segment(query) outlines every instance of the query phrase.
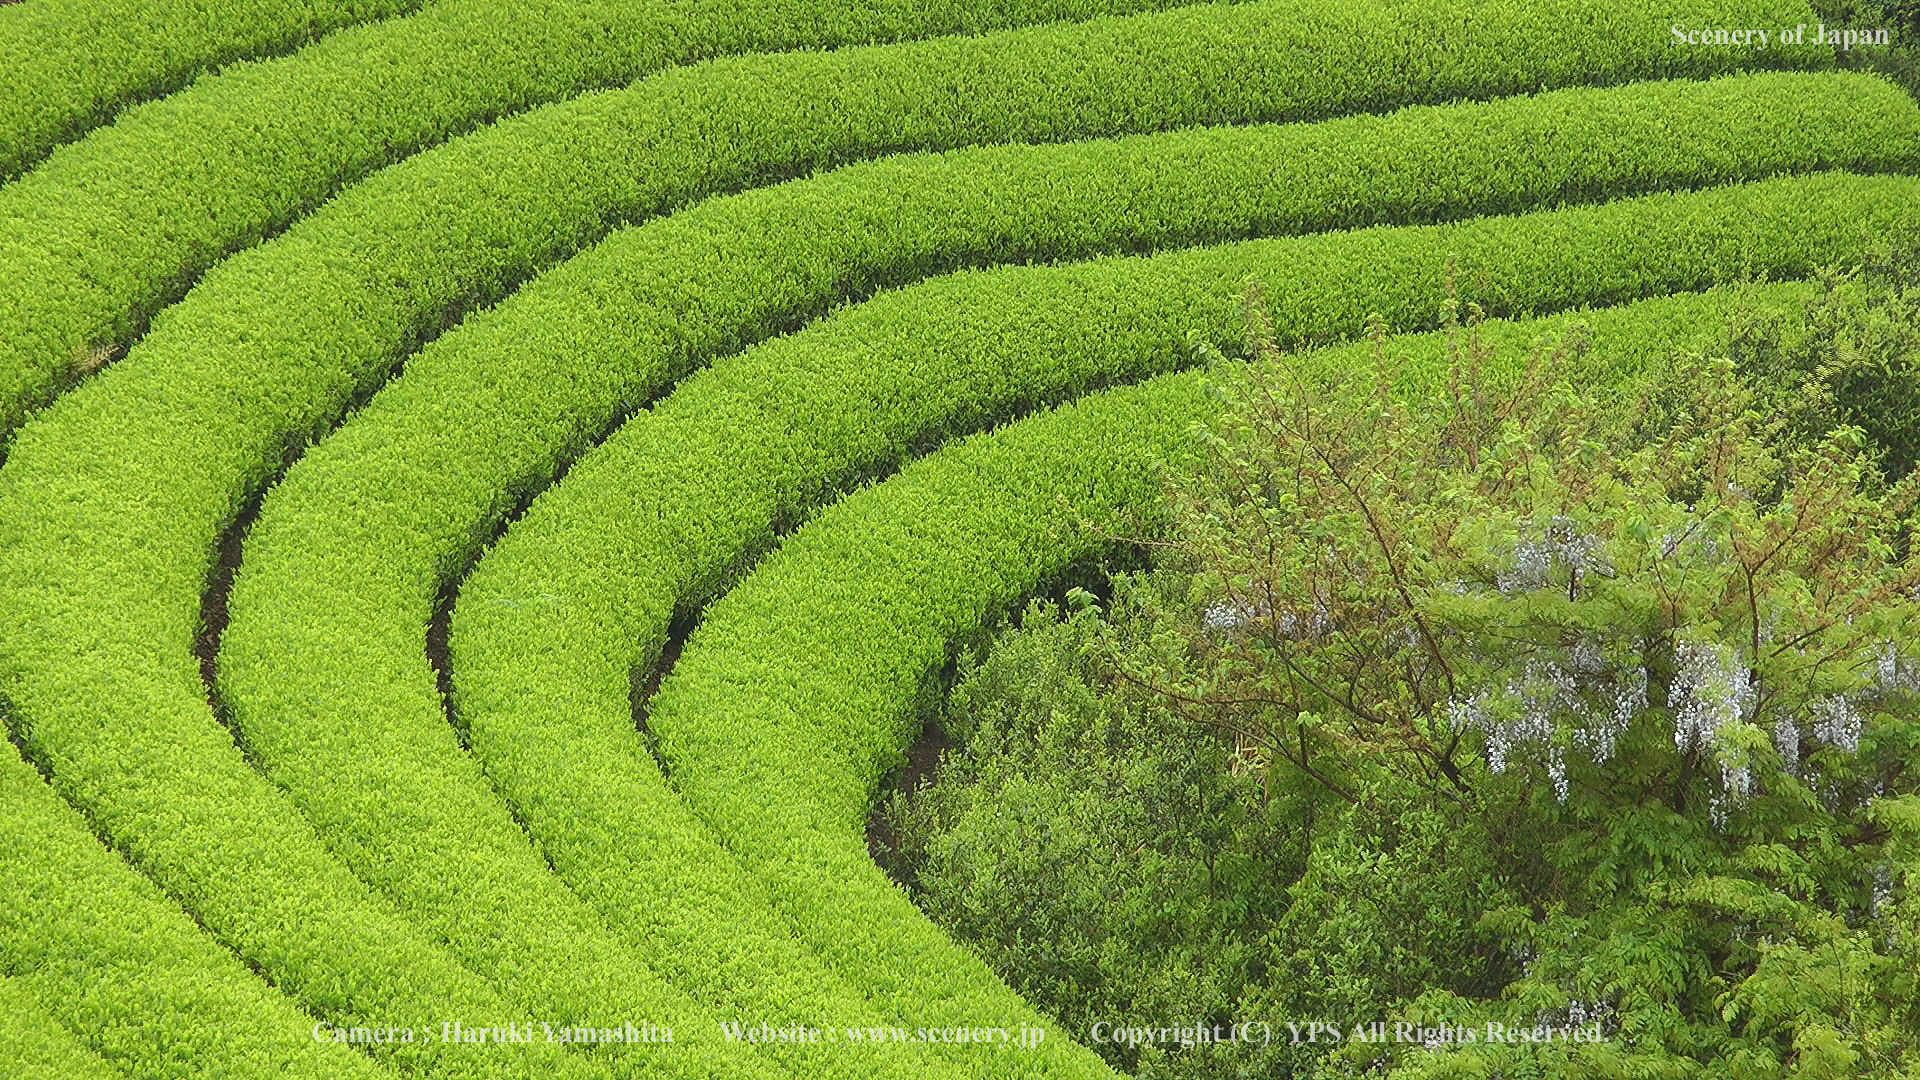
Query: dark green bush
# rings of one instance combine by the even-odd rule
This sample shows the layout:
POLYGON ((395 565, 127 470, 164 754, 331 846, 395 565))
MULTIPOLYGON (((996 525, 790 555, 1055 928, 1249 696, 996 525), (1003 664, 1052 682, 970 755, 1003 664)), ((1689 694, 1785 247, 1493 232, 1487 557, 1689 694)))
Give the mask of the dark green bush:
POLYGON ((1830 272, 1822 277, 1823 292, 1806 322, 1787 329, 1772 321, 1744 327, 1734 342, 1734 358, 1766 391, 1766 405, 1791 418, 1793 430, 1802 439, 1816 439, 1843 425, 1863 430, 1889 480, 1905 476, 1920 458, 1920 245, 1882 248, 1851 270, 1830 272))
POLYGON ((1229 1023, 1245 1017, 1314 1018, 1368 1015, 1434 985, 1469 994, 1490 993, 1513 972, 1496 938, 1477 927, 1480 913, 1511 899, 1497 881, 1489 837, 1462 844, 1460 822, 1388 786, 1361 805, 1330 806, 1296 775, 1258 770, 1231 734, 1194 725, 1117 680, 1101 658, 1113 639, 1154 632, 1130 598, 1178 580, 1139 577, 1117 582, 1120 600, 1109 616, 1090 606, 1067 614, 1045 601, 1028 608, 1020 626, 961 674, 941 723, 965 748, 945 759, 937 783, 890 796, 883 812, 897 839, 882 857, 938 922, 980 950, 1017 990, 1056 1011, 1063 1025, 1121 1066, 1150 1077, 1208 1077, 1259 1062, 1278 1069, 1302 1066, 1327 1047, 1141 1050, 1088 1038, 1095 1025, 1171 1018, 1190 1023, 1229 1023))
MULTIPOLYGON (((915 881, 922 903, 937 921, 980 949, 1023 995, 1048 1004, 1069 1030, 1083 1037, 1095 1023, 1143 1015, 1192 1018, 1229 1015, 1264 959, 1261 944, 1304 864, 1306 833, 1288 798, 1232 764, 1232 743, 1115 692, 1095 653, 1106 631, 1096 608, 1065 614, 1043 603, 1027 610, 1021 631, 1008 636, 955 686, 943 724, 967 748, 945 762, 939 783, 912 794, 895 793, 887 810, 899 841, 891 869, 915 881)), ((1117 1064, 1134 1067, 1136 1054, 1097 1044, 1117 1064)))
MULTIPOLYGON (((1920 564, 1893 542, 1912 526, 1920 477, 1889 485, 1876 468, 1898 449, 1765 407, 1804 394, 1791 385, 1757 392, 1731 362, 1688 353, 1652 366, 1637 393, 1590 390, 1578 334, 1519 369, 1464 331, 1442 396, 1418 409, 1395 397, 1392 374, 1406 366, 1382 337, 1377 372, 1287 363, 1257 331, 1251 377, 1226 377, 1209 466, 1170 488, 1180 521, 1155 587, 1122 582, 1114 615, 1032 620, 961 681, 949 717, 965 746, 938 785, 893 800, 900 861, 926 908, 1071 1026, 1105 1017, 1333 1022, 1343 1030, 1379 1018, 1462 1025, 1594 1024, 1599 1043, 1432 1045, 1363 1041, 1110 1055, 1145 1076, 1318 1075, 1386 1065, 1400 1075, 1908 1076, 1920 1063, 1915 776, 1920 667, 1906 649, 1920 612, 1920 564), (1221 862, 1257 869, 1244 879, 1195 873, 1221 862)), ((1771 360, 1903 338, 1904 286, 1862 297, 1836 286, 1801 336, 1744 319, 1729 336, 1771 360)))

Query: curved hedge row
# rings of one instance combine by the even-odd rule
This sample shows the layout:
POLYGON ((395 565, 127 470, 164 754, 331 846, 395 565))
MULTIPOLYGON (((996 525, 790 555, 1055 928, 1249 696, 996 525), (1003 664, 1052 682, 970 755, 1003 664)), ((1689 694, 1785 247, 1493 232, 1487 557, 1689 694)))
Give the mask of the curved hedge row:
POLYGON ((0 1061, 7 1062, 12 1075, 23 1080, 119 1080, 123 1076, 84 1045, 42 1009, 39 1002, 15 980, 0 974, 0 1014, 8 1019, 0 1028, 0 1061))
MULTIPOLYGON (((683 798, 716 829, 750 871, 764 878, 783 911, 815 948, 882 998, 910 1008, 922 1024, 1048 1025, 964 947, 945 937, 871 861, 863 839, 864 803, 878 780, 855 769, 843 739, 866 750, 885 739, 896 753, 909 736, 905 723, 955 637, 1093 545, 1086 533, 1060 532, 1062 500, 1075 512, 1099 520, 1157 495, 1158 459, 1178 454, 1207 403, 1196 378, 1180 374, 1103 394, 942 449, 886 483, 842 501, 805 526, 744 583, 715 604, 653 701, 650 723, 683 798), (819 799, 837 787, 845 793, 823 805, 819 799)), ((1007 1076, 1073 1075, 1024 1050, 994 1059, 1007 1076)), ((1055 1031, 1041 1047, 1065 1044, 1073 1035, 1055 1031)))
POLYGON ((421 5, 425 0, 232 0, 212 4, 190 0, 92 0, 86 3, 36 3, 0 8, 0 183, 13 178, 59 144, 108 119, 115 110, 142 98, 171 92, 203 73, 229 61, 292 49, 332 30, 403 13, 421 5))
MULTIPOLYGON (((667 74, 632 89, 519 120, 395 176, 305 234, 315 266, 298 289, 261 285, 273 297, 331 301, 305 323, 323 335, 375 303, 406 328, 397 351, 618 220, 720 188, 892 148, 1137 130, 1199 122, 1298 118, 1456 96, 1486 96, 1578 82, 1712 73, 1768 64, 1827 66, 1831 50, 1671 49, 1661 28, 1669 10, 1593 0, 1558 0, 1549 6, 1421 0, 1365 11, 1326 1, 1173 12, 1155 23, 1119 19, 979 43, 939 42, 905 53, 861 49, 843 56, 754 57, 667 74), (1577 45, 1512 55, 1507 43, 1534 34, 1577 45), (1418 66, 1391 61, 1414 46, 1424 59, 1418 66)), ((0 441, 37 405, 132 339, 213 260, 278 228, 332 187, 461 124, 448 108, 499 112, 507 98, 553 96, 552 88, 502 89, 515 68, 479 51, 463 62, 484 70, 460 95, 428 94, 407 115, 357 127, 358 113, 423 94, 395 57, 440 49, 469 0, 445 0, 432 12, 343 34, 284 62, 233 71, 131 114, 0 193, 0 277, 30 284, 0 297, 0 441), (393 126, 405 120, 425 128, 409 136, 393 126)), ((1806 20, 1800 0, 1738 0, 1739 12, 1708 0, 1686 0, 1676 17, 1806 20)), ((514 32, 535 39, 553 28, 517 12, 514 32)), ((922 32, 961 17, 945 9, 928 15, 922 32)), ((1005 13, 979 17, 982 26, 1021 20, 1005 13)), ((1076 0, 1045 0, 1032 19, 1076 0)), ((1151 6, 1160 0, 1110 0, 1113 7, 1151 6)), ((833 26, 807 34, 851 34, 833 26)))
MULTIPOLYGON (((326 1080, 381 1077, 387 1073, 345 1046, 316 1042, 310 1033, 315 1022, 210 940, 175 904, 96 840, 83 819, 62 801, 30 766, 9 750, 0 751, 0 969, 18 989, 28 989, 94 1053, 119 1066, 112 1074, 159 1080, 212 1073, 232 1077, 305 1077, 326 1080)), ((6 1008, 0 1031, 13 1035, 19 1016, 6 1008)), ((10 1060, 0 1045, 0 1061, 10 1060)))
MULTIPOLYGON (((233 677, 285 655, 332 656, 321 640, 365 643, 362 607, 348 633, 314 629, 379 592, 350 583, 351 569, 316 590, 297 563, 342 547, 327 530, 359 530, 362 552, 403 540, 412 548, 378 559, 382 583, 408 582, 390 601, 416 638, 440 587, 502 516, 631 403, 646 399, 701 359, 770 335, 845 298, 970 262, 1070 257, 1257 234, 1512 210, 1603 194, 1833 165, 1893 168, 1920 162, 1920 108, 1888 82, 1850 75, 1766 75, 1704 83, 1652 83, 1607 90, 1570 90, 1488 104, 1426 107, 1300 126, 1187 131, 1071 146, 995 147, 884 160, 707 203, 673 217, 620 232, 429 345, 346 426, 307 455, 268 498, 233 593, 226 668, 233 677), (1798 143, 1777 136, 1775 125, 1811 135, 1798 143), (296 645, 294 626, 318 636, 296 645)), ((253 377, 321 390, 322 376, 291 370, 253 377)), ((261 677, 262 694, 295 694, 294 672, 261 677)), ((229 702, 250 709, 251 690, 236 683, 229 702)), ((1828 193, 1854 182, 1828 179, 1813 188, 1828 193)))
MULTIPOLYGON (((201 857, 198 873, 241 895, 212 913, 248 964, 223 951, 160 890, 105 849, 24 761, 0 764, 0 971, 35 989, 44 1006, 124 1075, 150 1080, 175 1080, 183 1076, 370 1078, 390 1075, 353 1049, 315 1040, 315 1022, 346 1026, 426 1025, 436 1032, 441 1021, 492 1024, 527 1020, 528 1012, 449 960, 286 824, 285 809, 259 798, 208 796, 222 780, 229 793, 241 786, 218 776, 219 761, 176 753, 148 766, 160 779, 143 782, 199 792, 193 803, 123 797, 117 810, 144 814, 159 840, 201 857), (256 838, 293 841, 276 863, 236 863, 230 853, 256 838), (227 836, 201 826, 195 817, 220 818, 227 836)), ((470 1047, 424 1039, 363 1047, 411 1076, 481 1080, 593 1079, 610 1075, 602 1064, 546 1044, 470 1047)), ((197 898, 174 896, 195 910, 197 898)))
MULTIPOLYGON (((605 247, 632 268, 619 278, 593 259, 440 340, 346 427, 304 457, 265 501, 234 584, 220 663, 220 695, 247 747, 360 872, 451 941, 476 968, 538 969, 528 943, 496 936, 499 919, 552 927, 536 944, 560 950, 565 925, 589 933, 551 890, 557 885, 448 730, 422 646, 439 591, 522 492, 546 480, 583 435, 608 423, 620 398, 646 396, 698 358, 832 301, 848 282, 884 278, 978 253, 1033 257, 1204 236, 1327 224, 1318 215, 1417 217, 1806 163, 1920 159, 1920 109, 1885 82, 1841 76, 1766 76, 1710 84, 1649 84, 1281 128, 1183 132, 1093 146, 993 149, 865 166, 705 206, 619 237, 605 247), (1753 138, 1773 122, 1825 133, 1847 116, 1856 146, 1753 138), (1583 144, 1585 153, 1527 157, 1546 131, 1583 144), (1639 135, 1659 117, 1681 130, 1733 131, 1732 135, 1639 135), (1394 148, 1344 170, 1328 164, 1374 145, 1394 148), (396 748, 368 763, 361 749, 369 743, 396 748), (698 265, 716 248, 728 254, 714 272, 698 265), (615 299, 607 282, 624 279, 632 297, 615 299)), ((584 948, 542 968, 555 976, 600 950, 584 948)), ((663 964, 686 966, 643 935, 640 943, 663 964)))
POLYGON ((544 0, 516 6, 509 20, 486 0, 438 0, 417 14, 339 31, 294 55, 270 62, 236 65, 172 97, 138 106, 0 190, 0 279, 31 284, 0 296, 0 432, 12 431, 28 408, 46 402, 77 375, 138 335, 150 317, 221 256, 271 235, 340 186, 450 135, 523 107, 625 82, 670 65, 732 52, 829 46, 984 28, 1169 4, 1175 0, 1009 0, 989 5, 960 0, 882 0, 849 6, 824 0, 764 0, 751 4, 705 0, 544 0))

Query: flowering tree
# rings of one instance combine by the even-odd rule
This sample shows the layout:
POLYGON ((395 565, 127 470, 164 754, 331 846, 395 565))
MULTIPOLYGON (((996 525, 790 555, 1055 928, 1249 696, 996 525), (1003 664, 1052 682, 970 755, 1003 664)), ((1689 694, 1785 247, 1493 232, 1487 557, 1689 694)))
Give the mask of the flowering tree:
POLYGON ((1373 370, 1331 380, 1281 356, 1252 293, 1249 365, 1219 370, 1224 419, 1209 433, 1210 465, 1174 488, 1177 560, 1193 571, 1187 630, 1117 657, 1123 679, 1234 739, 1241 767, 1310 778, 1329 798, 1355 805, 1398 783, 1513 840, 1506 865, 1526 904, 1486 915, 1528 965, 1510 993, 1556 1016, 1606 1014, 1625 1039, 1587 1055, 1654 1049, 1697 1061, 1738 1051, 1760 1076, 1786 1063, 1841 1076, 1864 1061, 1913 1063, 1920 1016, 1911 969, 1920 922, 1910 901, 1895 920, 1894 886, 1919 866, 1896 855, 1920 830, 1913 757, 1920 748, 1920 566, 1911 544, 1920 472, 1887 482, 1857 427, 1795 441, 1724 359, 1672 357, 1624 394, 1585 368, 1589 346, 1577 334, 1497 379, 1473 309, 1451 322, 1454 347, 1441 400, 1409 405, 1380 332, 1373 370))
POLYGON ((1402 770, 1449 799, 1471 804, 1477 776, 1532 769, 1566 802, 1577 779, 1616 792, 1621 776, 1602 776, 1638 727, 1660 730, 1672 749, 1627 763, 1682 811, 1702 787, 1718 810, 1729 813, 1761 780, 1776 788, 1813 780, 1821 747, 1853 754, 1872 719, 1913 712, 1920 696, 1920 655, 1912 650, 1920 612, 1920 561, 1906 555, 1920 478, 1885 485, 1852 430, 1786 455, 1726 361, 1677 357, 1622 408, 1613 390, 1577 390, 1570 379, 1585 349, 1577 338, 1538 355, 1503 393, 1488 385, 1485 348, 1463 327, 1440 408, 1415 410, 1396 393, 1383 340, 1371 386, 1329 385, 1285 365, 1253 307, 1255 363, 1224 385, 1227 418, 1210 436, 1214 466, 1180 489, 1181 548, 1207 601, 1184 677, 1142 673, 1249 745, 1344 790, 1341 774, 1370 764, 1402 770))

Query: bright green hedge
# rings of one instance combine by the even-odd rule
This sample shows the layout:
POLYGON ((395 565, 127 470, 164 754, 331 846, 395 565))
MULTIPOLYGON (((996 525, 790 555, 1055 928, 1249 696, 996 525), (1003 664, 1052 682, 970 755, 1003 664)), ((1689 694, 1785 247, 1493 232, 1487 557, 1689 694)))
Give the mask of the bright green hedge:
POLYGON ((267 0, 87 0, 83 2, 35 2, 0 7, 0 183, 13 178, 58 145, 107 120, 117 109, 140 99, 172 92, 201 74, 233 60, 292 50, 334 29, 388 17, 420 7, 424 0, 267 0))
MULTIPOLYGON (((304 329, 339 349, 338 325, 375 308, 404 328, 390 355, 618 221, 714 190, 889 149, 1001 138, 1028 140, 1225 120, 1284 119, 1581 82, 1708 74, 1761 65, 1830 65, 1830 50, 1674 49, 1664 28, 1670 17, 1760 24, 1811 18, 1797 0, 1683 0, 1683 8, 1591 0, 1539 4, 1414 0, 1368 8, 1325 0, 1170 12, 1162 22, 1113 21, 980 43, 943 42, 908 51, 750 58, 672 73, 635 89, 519 120, 389 179, 302 236, 311 265, 300 281, 252 284, 303 314, 304 329), (1513 49, 1518 40, 1553 40, 1556 48, 1513 49)), ((333 189, 432 140, 520 105, 627 78, 667 61, 731 49, 907 36, 1160 4, 1161 0, 1040 0, 972 10, 960 0, 911 16, 920 5, 838 7, 816 27, 809 8, 730 11, 724 20, 688 9, 683 36, 643 29, 662 8, 639 0, 553 0, 504 20, 476 0, 445 0, 413 17, 341 32, 289 59, 228 70, 177 96, 134 110, 0 191, 0 279, 24 284, 0 293, 0 439, 77 375, 129 343, 214 260, 272 234, 333 189)))
MULTIPOLYGON (((748 869, 765 879, 783 910, 833 965, 866 982, 879 999, 903 1003, 914 1024, 1047 1025, 1047 1020, 1000 983, 976 957, 944 936, 869 859, 862 834, 865 801, 878 779, 853 767, 854 748, 867 752, 883 739, 896 754, 910 736, 906 724, 953 639, 1098 544, 1085 532, 1062 531, 1064 508, 1099 520, 1156 497, 1158 459, 1178 453, 1207 403, 1192 375, 1176 375, 1101 395, 944 448, 886 483, 844 500, 804 527, 743 584, 714 605, 653 702, 649 721, 681 795, 718 830, 748 869)), ((1015 1050, 997 1054, 981 1071, 1008 1076, 1092 1074, 1086 1061, 1015 1050)), ((1042 1047, 1066 1048, 1076 1034, 1053 1030, 1042 1047)))
POLYGON ((0 293, 0 433, 14 429, 26 408, 46 402, 107 346, 129 344, 158 309, 180 295, 214 261, 280 230, 340 187, 437 141, 528 106, 620 84, 668 66, 731 53, 834 46, 1006 26, 1170 4, 1174 0, 876 0, 850 5, 824 0, 535 0, 515 5, 510 19, 488 0, 438 0, 415 14, 339 31, 287 58, 233 66, 173 96, 136 107, 0 190, 0 280, 30 284, 0 293))
MULTIPOLYGON (((36 771, 8 748, 0 748, 0 971, 17 992, 30 992, 93 1053, 119 1067, 109 1074, 161 1080, 204 1074, 241 1077, 373 1078, 388 1074, 353 1049, 312 1039, 315 1017, 302 1012, 207 936, 169 898, 96 840, 82 817, 61 801, 36 771)), ((17 1034, 19 1015, 0 1005, 0 1063, 9 1060, 4 1037, 17 1034)))
POLYGON ((16 1080, 119 1080, 123 1075, 80 1042, 41 1007, 39 1001, 16 980, 0 975, 0 1013, 7 1021, 0 1025, 0 1060, 7 1063, 8 1075, 16 1080))

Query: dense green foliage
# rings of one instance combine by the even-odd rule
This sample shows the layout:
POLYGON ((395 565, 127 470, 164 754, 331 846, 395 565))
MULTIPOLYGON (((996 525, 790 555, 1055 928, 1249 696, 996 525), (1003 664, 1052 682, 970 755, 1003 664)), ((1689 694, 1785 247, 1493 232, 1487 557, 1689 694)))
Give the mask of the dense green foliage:
MULTIPOLYGON (((1566 1074, 1729 1075, 1905 1075, 1919 1064, 1920 990, 1912 978, 1920 930, 1905 886, 1918 840, 1910 771, 1920 679, 1909 655, 1920 566, 1900 557, 1920 478, 1888 489, 1856 429, 1810 438, 1800 417, 1770 419, 1728 363, 1685 354, 1652 374, 1638 408, 1608 409, 1551 357, 1523 371, 1488 343, 1458 343, 1438 409, 1408 410, 1392 385, 1406 358, 1389 342, 1372 385, 1365 366, 1310 363, 1229 386, 1208 469, 1174 489, 1178 527, 1168 570, 1122 588, 1112 613, 1042 609, 953 695, 948 720, 968 746, 933 790, 894 801, 899 863, 938 914, 1035 997, 1085 1025, 1108 1014, 1331 1019, 1343 1032, 1381 1017, 1435 1024, 1598 1023, 1606 1042, 1546 1046, 1331 1043, 1114 1055, 1154 1076, 1398 1064, 1402 1075, 1566 1074), (1139 949, 1169 939, 1184 963, 1143 966, 1139 949), (1323 389, 1325 372, 1349 372, 1346 391, 1323 389), (1073 942, 1036 957, 1031 942, 1073 942)), ((1752 346, 1759 325, 1792 342, 1832 342, 1915 322, 1898 297, 1840 291, 1803 316, 1739 319, 1730 340, 1752 346)))
POLYGON ((1843 30, 1849 28, 1859 32, 1887 32, 1888 46, 1865 45, 1837 52, 1836 60, 1846 68, 1875 71, 1899 83, 1920 99, 1920 3, 1915 0, 1814 0, 1812 5, 1821 21, 1843 30))
POLYGON ((27 1080, 115 1080, 122 1075, 80 1042, 56 1020, 42 1009, 38 1001, 15 980, 0 975, 0 1007, 10 1019, 0 1031, 0 1060, 6 1061, 12 1074, 27 1080))
MULTIPOLYGON (((624 220, 712 192, 890 149, 1119 133, 1198 123, 1302 118, 1578 83, 1710 74, 1769 64, 1828 66, 1825 51, 1669 50, 1655 27, 1660 17, 1613 2, 1566 0, 1543 8, 1422 0, 1368 13, 1276 3, 1199 9, 905 49, 751 57, 665 73, 623 92, 590 96, 492 127, 475 139, 378 177, 299 229, 304 280, 289 280, 281 263, 250 286, 306 317, 294 341, 367 349, 339 331, 378 310, 407 329, 381 356, 388 364, 468 308, 624 220), (1505 43, 1528 33, 1584 40, 1583 50, 1512 52, 1505 43), (1393 62, 1419 42, 1421 65, 1393 62)), ((288 60, 236 69, 124 117, 0 192, 0 277, 27 284, 0 295, 0 438, 75 377, 108 362, 218 258, 274 234, 337 187, 450 134, 516 107, 635 77, 672 60, 756 46, 825 44, 1046 20, 1078 5, 1062 0, 1004 11, 858 5, 821 24, 785 27, 773 9, 706 21, 687 11, 684 41, 645 30, 665 9, 653 4, 574 0, 521 11, 509 25, 461 0, 390 24, 347 31, 288 60)), ((1750 0, 1755 19, 1788 18, 1797 4, 1750 0)), ((1117 0, 1116 11, 1160 5, 1117 0)))
POLYGON ((290 50, 335 29, 400 14, 420 6, 424 0, 353 0, 345 3, 310 0, 228 0, 218 3, 124 1, 77 4, 25 4, 0 10, 0 183, 13 178, 57 145, 108 119, 116 109, 143 98, 169 93, 228 61, 290 50))
MULTIPOLYGON (((205 935, 164 893, 96 841, 84 818, 60 800, 33 768, 8 749, 0 758, 0 960, 0 986, 16 998, 33 994, 48 1017, 64 1025, 90 1051, 116 1067, 102 1074, 168 1080, 206 1069, 237 1077, 373 1078, 384 1072, 345 1047, 311 1039, 314 1017, 305 1015, 205 935)), ((23 1034, 23 1014, 7 1005, 6 1037, 23 1034)), ((0 1048, 13 1076, 11 1048, 0 1048)))
POLYGON ((1868 254, 1858 268, 1827 274, 1811 320, 1789 328, 1763 320, 1745 328, 1730 346, 1730 356, 1758 387, 1768 411, 1787 417, 1792 434, 1802 440, 1815 439, 1844 424, 1860 428, 1883 470, 1894 480, 1906 475, 1920 459, 1920 258, 1911 251, 1884 250, 1868 254))
POLYGON ((1057 1016, 1062 1027, 1141 1077, 1278 1076, 1326 1052, 1326 1045, 1294 1047, 1284 1022, 1373 1020, 1382 1005, 1433 987, 1484 992, 1513 965, 1473 954, 1478 913, 1505 895, 1488 861, 1456 841, 1461 821, 1388 790, 1353 808, 1319 805, 1294 777, 1250 770, 1232 741, 1117 685, 1106 656, 1118 644, 1137 646, 1157 628, 1129 617, 1125 580, 1111 620, 1080 591, 1077 611, 1039 602, 983 659, 966 665, 938 723, 965 748, 943 758, 934 784, 888 797, 881 860, 937 923, 976 948, 1022 994, 1057 1016), (1281 1046, 1129 1045, 1093 1033, 1163 1021, 1185 1024, 1268 1022, 1281 1046))

